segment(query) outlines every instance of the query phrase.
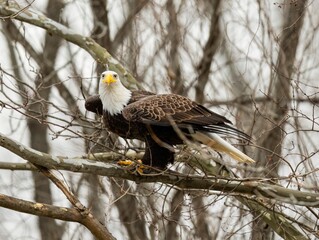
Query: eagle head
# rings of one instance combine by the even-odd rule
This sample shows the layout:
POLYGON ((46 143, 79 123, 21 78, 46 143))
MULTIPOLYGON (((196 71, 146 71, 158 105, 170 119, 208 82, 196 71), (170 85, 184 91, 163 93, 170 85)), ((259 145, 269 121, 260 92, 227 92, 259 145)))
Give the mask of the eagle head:
POLYGON ((100 78, 99 89, 99 94, 103 105, 103 109, 109 113, 111 115, 119 114, 128 103, 131 97, 131 91, 124 86, 123 85, 120 80, 119 76, 116 72, 107 70, 102 73, 100 78))
POLYGON ((101 74, 101 79, 99 80, 103 83, 107 84, 107 86, 109 86, 119 81, 119 77, 117 73, 113 71, 105 71, 101 74))

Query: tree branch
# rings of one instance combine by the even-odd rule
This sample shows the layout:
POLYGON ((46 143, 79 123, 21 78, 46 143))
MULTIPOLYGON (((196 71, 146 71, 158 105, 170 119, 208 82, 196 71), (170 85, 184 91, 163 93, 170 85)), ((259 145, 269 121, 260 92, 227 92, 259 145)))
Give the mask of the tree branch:
MULTIPOLYGON (((208 102, 208 106, 218 106, 225 105, 229 106, 244 105, 249 105, 253 103, 264 103, 275 102, 276 100, 270 96, 261 97, 243 96, 244 97, 240 97, 234 98, 229 100, 211 101, 208 102)), ((311 104, 316 105, 319 103, 319 98, 317 97, 310 97, 304 98, 298 97, 296 98, 295 97, 287 99, 290 101, 295 101, 299 103, 307 103, 311 104)))
POLYGON ((133 76, 114 58, 110 54, 107 50, 95 42, 92 38, 88 37, 78 34, 71 29, 51 19, 40 13, 35 10, 29 8, 21 7, 13 1, 0 0, 0 19, 5 20, 9 18, 12 19, 16 19, 22 22, 26 22, 44 29, 49 33, 61 37, 67 41, 75 44, 87 51, 95 60, 104 65, 107 64, 111 70, 114 70, 122 74, 127 85, 133 85, 132 87, 138 83, 133 76))
POLYGON ((19 171, 17 170, 24 171, 37 170, 37 168, 33 165, 27 162, 28 163, 22 163, 6 162, 0 162, 0 169, 4 170, 19 171))
POLYGON ((24 200, 16 198, 2 194, 0 194, 0 206, 6 208, 13 210, 34 215, 53 218, 62 220, 66 221, 77 222, 81 222, 82 218, 81 214, 77 210, 72 208, 60 207, 42 203, 38 203, 24 200))
MULTIPOLYGON (((273 231, 274 231, 284 239, 295 240, 296 238, 301 239, 307 239, 298 229, 297 230, 287 216, 286 218, 285 213, 280 213, 274 210, 274 203, 267 205, 267 201, 259 197, 259 193, 256 193, 256 198, 247 197, 243 196, 235 196, 236 199, 250 209, 255 214, 262 218, 262 220, 272 227, 273 231)), ((192 165, 204 170, 205 173, 215 175, 218 173, 224 176, 231 176, 232 172, 224 168, 221 164, 217 163, 213 167, 207 160, 203 159, 200 161, 191 161, 192 165)), ((271 189, 271 191, 276 191, 280 192, 283 187, 278 185, 265 184, 264 187, 271 189)), ((280 197, 275 197, 275 199, 280 201, 280 197)), ((284 191, 289 189, 284 188, 284 191)), ((292 193, 291 197, 294 198, 293 195, 292 193)))
POLYGON ((83 212, 80 212, 76 209, 63 207, 59 207, 48 204, 32 202, 16 198, 2 194, 0 194, 0 206, 6 208, 13 210, 34 215, 58 219, 66 221, 77 222, 82 224, 88 228, 98 239, 103 239, 103 240, 107 239, 112 240, 114 239, 110 233, 105 234, 106 228, 93 217, 89 212, 84 215, 83 212))
POLYGON ((71 203, 79 212, 80 213, 82 218, 79 222, 86 226, 96 238, 106 240, 110 240, 114 239, 114 238, 107 228, 94 217, 90 210, 85 207, 74 194, 70 191, 69 191, 68 187, 49 170, 46 168, 37 166, 38 169, 49 179, 59 188, 71 203))
MULTIPOLYGON (((282 202, 303 206, 319 207, 319 194, 308 192, 304 192, 285 188, 279 185, 274 185, 252 180, 227 178, 214 177, 192 176, 169 171, 170 172, 161 172, 157 174, 150 174, 141 176, 132 174, 123 170, 121 167, 114 163, 108 163, 90 159, 74 158, 55 156, 40 152, 25 146, 1 134, 0 135, 0 145, 33 164, 41 166, 50 169, 55 169, 94 174, 125 179, 134 181, 138 183, 144 182, 148 183, 153 182, 159 182, 172 185, 178 188, 192 190, 196 189, 227 192, 234 194, 242 194, 272 199, 282 202)), ((112 161, 123 158, 123 155, 109 153, 107 160, 112 161)), ((199 155, 193 156, 194 162, 204 164, 207 160, 199 155)))

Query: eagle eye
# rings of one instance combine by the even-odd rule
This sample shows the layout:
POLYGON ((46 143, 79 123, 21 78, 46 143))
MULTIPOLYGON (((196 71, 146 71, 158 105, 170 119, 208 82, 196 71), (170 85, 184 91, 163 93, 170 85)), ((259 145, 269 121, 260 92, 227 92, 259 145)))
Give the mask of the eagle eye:
POLYGON ((103 74, 102 72, 101 77, 104 78, 105 76, 104 72, 103 74))
POLYGON ((114 78, 117 78, 117 74, 115 72, 113 75, 114 78))

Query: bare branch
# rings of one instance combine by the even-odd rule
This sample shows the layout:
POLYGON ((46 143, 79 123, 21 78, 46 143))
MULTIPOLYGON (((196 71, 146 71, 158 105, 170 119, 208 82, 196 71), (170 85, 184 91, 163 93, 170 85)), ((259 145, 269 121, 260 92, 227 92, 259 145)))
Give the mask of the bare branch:
MULTIPOLYGON (((121 178, 141 183, 160 182, 173 185, 179 189, 195 189, 212 190, 226 192, 236 193, 268 198, 287 203, 303 206, 319 207, 319 194, 308 192, 304 192, 285 188, 279 185, 272 185, 258 181, 254 181, 247 179, 223 179, 216 177, 206 177, 185 175, 173 172, 161 172, 157 174, 153 174, 142 176, 132 174, 125 171, 117 165, 113 163, 98 162, 94 160, 63 157, 55 157, 45 153, 40 152, 22 145, 0 134, 0 146, 5 148, 34 164, 50 169, 56 169, 96 174, 105 176, 121 178)), ((194 162, 209 169, 214 168, 215 164, 211 164, 207 162, 208 160, 199 156, 193 156, 194 162)), ((111 154, 109 160, 119 159, 121 155, 111 154)))
POLYGON ((111 234, 107 231, 105 227, 94 218, 90 212, 85 209, 87 211, 79 211, 79 209, 68 208, 64 207, 59 207, 48 204, 40 203, 36 203, 0 194, 0 206, 17 211, 39 216, 52 218, 66 221, 77 222, 81 223, 87 227, 98 239, 102 239, 106 240, 107 239, 112 240, 114 239, 111 234))
POLYGON ((64 194, 71 203, 81 214, 82 218, 80 222, 84 225, 91 231, 93 235, 99 239, 103 239, 110 240, 114 239, 114 238, 107 228, 100 223, 93 215, 90 210, 85 207, 74 194, 70 191, 66 185, 51 172, 46 168, 36 165, 39 170, 58 187, 64 194))
POLYGON ((82 217, 81 215, 76 209, 63 207, 59 207, 47 204, 41 203, 32 202, 16 198, 2 194, 0 194, 0 206, 6 208, 17 211, 27 213, 34 215, 53 218, 62 220, 67 221, 76 222, 80 222, 82 221, 82 217))

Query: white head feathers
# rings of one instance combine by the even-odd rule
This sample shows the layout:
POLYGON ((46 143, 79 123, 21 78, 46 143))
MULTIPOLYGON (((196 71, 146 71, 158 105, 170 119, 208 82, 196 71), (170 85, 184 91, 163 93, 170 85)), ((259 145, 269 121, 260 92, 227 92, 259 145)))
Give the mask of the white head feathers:
POLYGON ((100 96, 103 106, 103 110, 108 112, 111 115, 119 114, 128 103, 131 97, 131 91, 124 87, 121 82, 117 73, 113 71, 104 71, 101 75, 99 85, 99 92, 100 96))

